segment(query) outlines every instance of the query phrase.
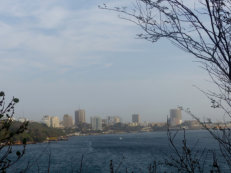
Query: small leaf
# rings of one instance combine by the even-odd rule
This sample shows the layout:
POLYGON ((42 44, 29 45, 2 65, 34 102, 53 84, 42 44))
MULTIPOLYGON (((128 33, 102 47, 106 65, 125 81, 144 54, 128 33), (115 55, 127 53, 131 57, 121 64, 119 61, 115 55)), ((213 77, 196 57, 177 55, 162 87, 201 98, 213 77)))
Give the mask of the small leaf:
POLYGON ((1 98, 3 96, 5 96, 4 92, 2 90, 0 93, 1 98))
POLYGON ((27 141, 25 137, 23 140, 23 144, 26 145, 27 141))
POLYGON ((17 151, 16 154, 18 157, 21 156, 21 152, 19 151, 17 151))
POLYGON ((17 102, 18 104, 19 100, 18 98, 14 98, 13 100, 16 104, 17 102))

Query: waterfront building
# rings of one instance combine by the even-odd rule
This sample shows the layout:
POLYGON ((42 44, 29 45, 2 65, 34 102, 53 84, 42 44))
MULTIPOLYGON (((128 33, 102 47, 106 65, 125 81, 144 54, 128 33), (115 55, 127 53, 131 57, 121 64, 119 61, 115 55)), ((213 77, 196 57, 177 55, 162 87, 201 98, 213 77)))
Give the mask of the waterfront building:
POLYGON ((196 120, 185 120, 182 124, 187 127, 190 128, 200 128, 201 126, 201 124, 196 120))
POLYGON ((114 124, 114 120, 113 116, 108 116, 107 119, 107 125, 110 126, 114 124))
POLYGON ((63 117, 63 123, 62 123, 65 128, 69 128, 73 126, 73 120, 71 116, 67 114, 66 113, 63 117))
POLYGON ((142 123, 141 122, 141 126, 146 127, 147 127, 151 124, 149 122, 145 121, 142 123))
POLYGON ((42 122, 48 126, 49 127, 51 127, 51 116, 47 115, 45 115, 44 117, 43 115, 42 122))
POLYGON ((114 116, 114 124, 119 123, 121 122, 120 117, 116 116, 114 116))
POLYGON ((182 114, 180 109, 170 109, 170 115, 169 122, 170 126, 174 126, 179 125, 182 123, 182 114))
POLYGON ((128 126, 132 127, 139 126, 137 125, 139 124, 135 123, 131 122, 133 123, 128 123, 128 126))
POLYGON ((54 128, 59 128, 60 126, 59 122, 59 118, 56 116, 52 116, 50 120, 51 120, 51 125, 50 126, 54 128))
POLYGON ((108 115, 106 124, 110 126, 115 124, 121 122, 120 117, 116 116, 109 116, 108 115))
POLYGON ((102 125, 106 125, 107 127, 108 123, 108 120, 106 119, 102 119, 102 125))
POLYGON ((102 130, 102 122, 101 118, 96 116, 97 117, 91 117, 91 120, 92 130, 102 130))
POLYGON ((85 110, 81 109, 77 110, 75 112, 75 125, 81 124, 86 122, 85 117, 85 110))
POLYGON ((135 123, 139 124, 140 122, 140 115, 138 114, 133 114, 132 117, 132 122, 135 123))
POLYGON ((153 122, 149 124, 153 127, 155 126, 156 127, 162 127, 167 125, 167 123, 165 122, 153 122))

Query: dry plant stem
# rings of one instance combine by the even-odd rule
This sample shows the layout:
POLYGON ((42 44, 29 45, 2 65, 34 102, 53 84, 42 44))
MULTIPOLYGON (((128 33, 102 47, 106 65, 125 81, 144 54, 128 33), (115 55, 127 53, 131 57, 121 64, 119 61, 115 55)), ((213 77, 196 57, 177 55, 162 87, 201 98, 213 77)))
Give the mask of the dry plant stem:
POLYGON ((84 155, 82 155, 80 165, 79 173, 82 173, 83 163, 84 155))
POLYGON ((218 88, 218 91, 211 91, 209 90, 203 91, 211 101, 214 108, 218 108, 223 110, 227 116, 231 117, 231 68, 231 1, 227 0, 194 0, 189 2, 180 0, 136 0, 135 6, 129 7, 108 7, 107 5, 99 6, 99 8, 114 11, 119 13, 121 18, 132 22, 139 26, 142 30, 142 34, 137 34, 138 38, 145 39, 152 42, 157 42, 158 40, 163 38, 168 40, 182 50, 187 52, 195 57, 203 69, 208 72, 213 84, 218 88))
MULTIPOLYGON (((175 0, 136 0, 134 6, 120 7, 108 7, 107 5, 99 6, 99 8, 117 12, 119 13, 121 18, 134 23, 140 27, 143 33, 137 34, 138 38, 144 39, 152 42, 156 42, 160 39, 166 39, 182 50, 194 56, 201 65, 204 70, 208 73, 213 83, 217 88, 217 90, 201 90, 207 97, 210 100, 212 108, 223 110, 225 116, 231 119, 231 33, 231 0, 195 0, 191 1, 175 0)), ((220 150, 231 172, 231 131, 228 127, 220 128, 219 132, 210 129, 205 122, 202 122, 188 110, 184 110, 198 121, 212 136, 220 145, 220 150)), ((178 149, 174 144, 174 139, 177 134, 171 134, 169 130, 168 133, 169 141, 179 160, 172 158, 175 166, 178 170, 182 169, 187 172, 195 172, 197 165, 198 171, 202 169, 199 165, 198 160, 194 160, 195 162, 191 162, 193 159, 191 154, 188 150, 187 143, 183 139, 183 150, 180 154, 178 149)), ((214 154, 214 162, 212 170, 221 171, 217 167, 216 160, 214 154)))

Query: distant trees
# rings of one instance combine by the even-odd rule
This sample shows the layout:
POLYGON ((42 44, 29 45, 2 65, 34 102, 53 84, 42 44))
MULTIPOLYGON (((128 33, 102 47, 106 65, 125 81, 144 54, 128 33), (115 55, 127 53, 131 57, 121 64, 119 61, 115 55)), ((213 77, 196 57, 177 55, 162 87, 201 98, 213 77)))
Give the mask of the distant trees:
MULTIPOLYGON (((211 108, 223 110, 225 116, 231 118, 231 0, 193 0, 189 1, 177 0, 136 0, 132 7, 109 7, 106 5, 100 7, 100 8, 119 12, 121 18, 132 22, 138 25, 142 29, 142 33, 137 35, 140 39, 145 39, 152 42, 157 42, 158 40, 163 38, 168 40, 180 49, 193 55, 202 66, 203 69, 207 71, 213 83, 219 90, 201 90, 211 102, 211 108)), ((184 110, 198 120, 204 128, 208 130, 215 140, 219 143, 221 153, 227 164, 231 171, 231 130, 228 126, 221 128, 219 134, 210 129, 194 115, 193 115, 189 109, 184 110)), ((187 157, 181 157, 184 159, 191 159, 187 157)), ((179 162, 181 165, 183 162, 179 162)))
MULTIPOLYGON (((64 133, 62 129, 56 128, 47 127, 45 124, 43 124, 36 122, 30 122, 25 133, 23 133, 17 136, 15 139, 21 139, 26 138, 28 142, 42 142, 46 141, 48 137, 58 137, 63 136, 67 133, 64 133)), ((20 124, 22 123, 16 122, 20 124)))
POLYGON ((19 160, 24 154, 25 153, 26 141, 25 139, 22 140, 23 146, 22 150, 20 151, 13 151, 12 146, 14 141, 13 140, 14 137, 22 133, 27 129, 28 123, 29 122, 25 122, 15 129, 12 129, 13 120, 13 116, 15 112, 15 106, 19 101, 19 99, 14 97, 12 99, 8 104, 5 101, 5 93, 1 91, 0 94, 0 170, 1 172, 5 172, 7 168, 8 168, 19 160))

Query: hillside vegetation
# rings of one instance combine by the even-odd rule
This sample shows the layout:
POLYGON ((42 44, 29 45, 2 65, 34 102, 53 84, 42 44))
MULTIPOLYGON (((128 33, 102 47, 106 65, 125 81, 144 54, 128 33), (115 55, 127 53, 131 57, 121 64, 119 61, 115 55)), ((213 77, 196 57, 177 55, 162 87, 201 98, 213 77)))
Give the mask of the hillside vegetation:
MULTIPOLYGON (((14 136, 13 140, 16 141, 21 141, 24 139, 26 139, 27 142, 41 142, 45 141, 48 137, 59 137, 65 135, 65 133, 60 129, 48 127, 44 124, 36 122, 30 122, 26 130, 22 134, 16 135, 14 136)), ((10 129, 11 132, 13 132, 23 123, 15 121, 10 129)))

